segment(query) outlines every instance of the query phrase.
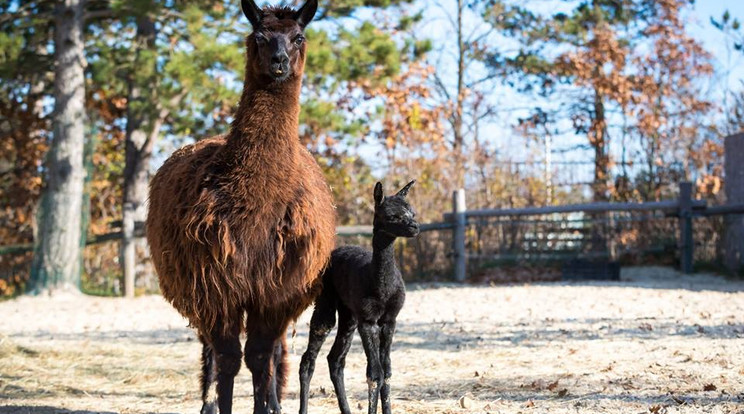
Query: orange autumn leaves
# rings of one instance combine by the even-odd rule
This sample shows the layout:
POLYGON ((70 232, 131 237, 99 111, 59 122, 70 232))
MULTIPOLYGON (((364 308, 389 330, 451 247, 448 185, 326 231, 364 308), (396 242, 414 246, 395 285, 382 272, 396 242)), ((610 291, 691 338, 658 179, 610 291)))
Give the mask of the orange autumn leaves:
MULTIPOLYGON (((636 137, 645 159, 625 160, 630 163, 642 163, 652 177, 660 178, 656 182, 694 178, 698 184, 698 195, 705 197, 714 197, 721 191, 722 171, 719 165, 713 165, 713 161, 722 157, 720 138, 710 132, 709 123, 714 105, 700 90, 700 81, 713 74, 711 56, 698 41, 687 34, 684 19, 680 11, 685 9, 687 2, 683 0, 661 0, 654 3, 654 11, 645 28, 637 34, 644 41, 630 42, 626 33, 620 33, 618 27, 601 21, 592 29, 590 38, 581 46, 560 55, 555 68, 557 76, 570 77, 575 86, 593 91, 596 100, 605 105, 614 103, 629 126, 625 131, 636 137), (677 177, 670 165, 682 163, 684 177, 677 177)), ((574 126, 579 130, 586 130, 590 145, 601 148, 607 138, 608 118, 596 112, 590 116, 574 116, 574 126)), ((655 185, 645 194, 646 198, 662 199, 661 186, 655 185)), ((612 159, 599 159, 596 161, 613 165, 612 159)))

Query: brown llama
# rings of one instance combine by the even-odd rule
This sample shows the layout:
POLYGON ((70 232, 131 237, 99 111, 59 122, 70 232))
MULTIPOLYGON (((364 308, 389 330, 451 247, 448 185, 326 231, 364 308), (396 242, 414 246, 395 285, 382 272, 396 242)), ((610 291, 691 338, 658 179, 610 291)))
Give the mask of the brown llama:
POLYGON ((335 212, 330 191, 317 164, 298 139, 299 97, 307 47, 302 31, 315 15, 318 0, 309 0, 297 11, 284 7, 258 8, 253 0, 242 0, 242 7, 254 30, 246 39, 246 63, 244 89, 234 120, 228 134, 203 140, 178 150, 166 161, 152 180, 146 230, 163 295, 195 328, 202 343, 202 413, 231 414, 234 378, 241 366, 240 332, 246 333, 245 362, 252 374, 254 391, 254 413, 281 413, 280 403, 288 372, 286 332, 289 323, 311 304, 319 289, 320 273, 326 265, 335 239, 335 212))

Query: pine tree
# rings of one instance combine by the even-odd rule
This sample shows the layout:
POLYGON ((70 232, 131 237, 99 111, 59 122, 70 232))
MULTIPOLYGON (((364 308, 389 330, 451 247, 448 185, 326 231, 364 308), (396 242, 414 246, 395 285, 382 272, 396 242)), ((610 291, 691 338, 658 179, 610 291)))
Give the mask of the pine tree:
MULTIPOLYGON (((691 2, 687 0, 631 0, 619 2, 612 0, 589 0, 580 2, 570 13, 542 14, 536 13, 516 2, 493 0, 485 17, 506 35, 520 41, 519 53, 506 56, 492 53, 489 64, 526 93, 536 93, 541 102, 532 115, 521 120, 524 130, 544 129, 547 123, 554 128, 560 121, 570 119, 575 133, 585 135, 594 155, 593 200, 602 201, 619 195, 613 186, 611 167, 617 160, 612 160, 609 150, 613 131, 619 136, 630 136, 644 148, 645 171, 635 171, 642 185, 636 186, 636 196, 646 199, 660 197, 661 179, 673 179, 669 172, 658 169, 656 165, 669 165, 674 152, 679 142, 689 140, 689 135, 682 136, 695 121, 699 127, 700 116, 712 107, 701 96, 692 78, 710 75, 709 55, 686 33, 682 15, 691 2), (611 111, 621 115, 612 117, 611 111)), ((633 159, 626 159, 624 147, 621 166, 636 165, 633 159)), ((622 183, 631 181, 624 168, 622 183)))
POLYGON ((46 98, 53 93, 53 57, 46 47, 52 40, 53 22, 51 16, 52 5, 28 1, 23 7, 13 3, 0 4, 0 63, 0 205, 4 206, 0 211, 0 239, 3 245, 11 245, 10 253, 0 255, 0 272, 10 276, 4 280, 0 279, 0 295, 15 293, 22 288, 28 277, 28 265, 32 256, 25 246, 33 243, 34 213, 42 186, 41 169, 43 157, 47 150, 51 126, 44 103, 46 98))
POLYGON ((37 293, 48 291, 79 291, 80 276, 81 218, 85 169, 83 163, 83 152, 85 136, 85 63, 83 31, 84 27, 84 0, 67 0, 57 3, 54 13, 54 32, 55 66, 54 91, 55 105, 53 138, 45 164, 44 186, 39 211, 39 227, 28 290, 37 293))
POLYGON ((153 0, 131 0, 118 3, 98 25, 101 35, 94 43, 94 52, 98 57, 92 66, 93 78, 102 89, 122 97, 126 106, 122 214, 123 220, 122 259, 126 296, 134 295, 136 247, 142 257, 147 253, 144 239, 135 237, 135 224, 144 222, 147 208, 146 202, 152 154, 159 137, 167 133, 180 133, 192 138, 211 133, 207 124, 210 118, 223 128, 228 122, 218 122, 228 116, 227 106, 238 97, 236 89, 227 86, 223 72, 236 77, 243 68, 238 37, 233 28, 238 12, 236 8, 229 17, 222 2, 210 1, 176 3, 153 0), (227 34, 227 41, 221 38, 221 34, 227 34))

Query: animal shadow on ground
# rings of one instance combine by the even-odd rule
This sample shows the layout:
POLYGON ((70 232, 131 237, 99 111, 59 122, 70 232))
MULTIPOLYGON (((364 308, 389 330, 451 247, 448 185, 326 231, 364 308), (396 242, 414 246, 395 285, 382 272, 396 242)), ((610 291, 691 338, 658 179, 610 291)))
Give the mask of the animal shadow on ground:
POLYGON ((107 411, 72 410, 69 410, 64 408, 45 406, 29 406, 25 405, 23 406, 0 406, 0 414, 116 414, 115 412, 107 411))
POLYGON ((504 288, 525 285, 536 287, 595 287, 600 288, 611 287, 638 288, 660 290, 682 290, 692 292, 701 292, 705 291, 734 293, 744 291, 744 279, 719 275, 694 274, 690 275, 680 275, 676 280, 670 277, 660 278, 646 278, 642 276, 636 276, 636 269, 631 269, 628 276, 623 275, 619 281, 596 280, 592 281, 565 281, 561 280, 542 282, 543 281, 533 282, 528 281, 520 282, 496 283, 492 284, 473 281, 467 283, 437 282, 421 282, 407 283, 406 290, 410 292, 424 290, 430 290, 447 289, 451 290, 466 289, 491 289, 495 286, 504 288))
POLYGON ((198 339, 193 331, 188 328, 180 328, 176 329, 127 330, 77 332, 59 332, 51 333, 42 330, 9 335, 8 338, 20 337, 59 341, 77 341, 85 339, 99 343, 119 343, 124 340, 141 345, 158 345, 179 343, 197 341, 198 339))
POLYGON ((690 405, 704 407, 727 403, 737 405, 744 401, 744 394, 735 395, 718 392, 717 395, 701 395, 701 393, 692 391, 675 394, 671 392, 644 392, 640 389, 636 392, 596 392, 606 385, 590 380, 582 385, 586 388, 577 392, 571 386, 572 381, 566 381, 554 390, 534 388, 534 384, 539 378, 516 377, 498 379, 481 378, 463 381, 424 381, 414 384, 398 387, 398 391, 401 396, 408 399, 433 398, 457 399, 466 389, 482 402, 500 400, 521 403, 531 401, 535 403, 562 400, 568 402, 580 402, 576 407, 587 404, 611 401, 651 405, 658 404, 671 406, 690 405))
POLYGON ((0 407, 0 414, 114 414, 113 412, 107 411, 89 411, 85 410, 81 411, 74 410, 70 410, 62 408, 46 406, 25 406, 6 406, 0 407))
MULTIPOLYGON (((698 337, 710 339, 729 339, 744 338, 744 326, 740 324, 719 324, 705 325, 680 323, 671 318, 624 319, 620 318, 588 318, 569 321, 576 325, 565 330, 560 323, 565 321, 556 321, 557 326, 540 322, 529 326, 522 324, 514 326, 507 324, 489 324, 494 330, 490 332, 473 328, 469 331, 463 331, 458 323, 438 323, 406 322, 397 330, 393 350, 433 350, 443 352, 459 352, 464 348, 491 349, 519 346, 534 348, 555 342, 603 340, 662 340, 675 337, 698 337)), ((307 336, 307 332, 301 332, 296 335, 301 338, 307 336)))

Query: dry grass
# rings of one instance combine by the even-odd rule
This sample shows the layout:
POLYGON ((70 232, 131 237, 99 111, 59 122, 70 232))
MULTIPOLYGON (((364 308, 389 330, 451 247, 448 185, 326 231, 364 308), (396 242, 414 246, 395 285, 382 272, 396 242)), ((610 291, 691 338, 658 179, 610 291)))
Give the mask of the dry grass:
MULTIPOLYGON (((636 268, 625 271, 621 283, 553 284, 477 287, 439 285, 410 287, 407 303, 400 317, 393 357, 394 411, 412 413, 744 413, 744 284, 706 275, 684 277, 664 268, 636 268)), ((24 298, 0 304, 0 413, 198 413, 198 361, 200 346, 182 319, 159 297, 145 297, 132 300, 83 297, 79 298, 24 298)), ((365 360, 357 337, 347 363, 346 375, 351 405, 355 412, 366 412, 365 360)), ((338 412, 324 360, 320 358, 312 385, 311 414, 338 412)), ((251 412, 250 373, 243 367, 236 383, 236 412, 251 412)), ((308 313, 299 320, 291 360, 296 369, 305 346, 308 313)), ((293 375, 284 405, 285 412, 297 412, 297 377, 293 375)))

